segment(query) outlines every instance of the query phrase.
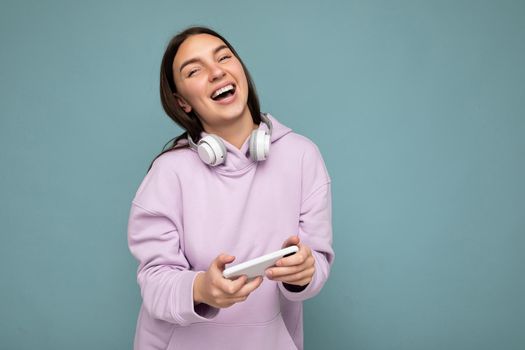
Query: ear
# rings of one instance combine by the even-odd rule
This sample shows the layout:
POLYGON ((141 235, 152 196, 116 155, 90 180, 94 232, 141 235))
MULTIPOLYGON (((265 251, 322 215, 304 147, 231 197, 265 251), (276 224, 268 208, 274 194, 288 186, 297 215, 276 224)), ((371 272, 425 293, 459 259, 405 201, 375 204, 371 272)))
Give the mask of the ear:
POLYGON ((177 102, 182 109, 187 113, 191 112, 192 108, 185 100, 185 99, 178 94, 177 93, 173 93, 174 97, 176 98, 177 102))

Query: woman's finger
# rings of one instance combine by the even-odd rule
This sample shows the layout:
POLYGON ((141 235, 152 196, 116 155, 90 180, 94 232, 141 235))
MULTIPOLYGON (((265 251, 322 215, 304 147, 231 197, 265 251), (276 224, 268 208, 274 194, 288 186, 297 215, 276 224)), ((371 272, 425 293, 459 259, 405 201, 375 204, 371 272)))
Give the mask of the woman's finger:
POLYGON ((299 251, 296 253, 290 256, 283 258, 279 259, 276 263, 276 266, 279 267, 291 266, 300 265, 304 263, 311 257, 313 259, 310 248, 304 245, 300 244, 299 247, 299 251))
POLYGON ((282 267, 278 267, 270 268, 266 270, 266 276, 272 279, 274 279, 278 277, 281 277, 295 274, 300 272, 306 269, 309 266, 299 265, 295 265, 297 266, 282 267))
POLYGON ((250 294, 261 285, 263 281, 263 276, 259 276, 251 280, 244 285, 233 297, 246 297, 250 294))
MULTIPOLYGON (((283 276, 272 278, 272 280, 277 281, 283 282, 291 284, 299 284, 299 282, 302 282, 307 281, 308 284, 311 280, 315 271, 316 270, 312 267, 294 274, 283 276)), ((303 285, 305 284, 307 283, 303 283, 303 285)))
POLYGON ((231 263, 235 260, 235 257, 227 254, 221 254, 215 258, 212 263, 210 267, 216 268, 216 269, 221 271, 221 274, 224 269, 225 269, 225 265, 231 263))
POLYGON ((297 235, 293 235, 293 236, 288 237, 285 241, 282 246, 282 248, 286 248, 286 247, 294 245, 298 245, 300 242, 300 240, 298 236, 297 235))
POLYGON ((225 294, 232 295, 236 294, 246 283, 248 279, 246 275, 243 275, 239 277, 234 280, 227 279, 223 277, 221 274, 218 287, 222 290, 225 294))

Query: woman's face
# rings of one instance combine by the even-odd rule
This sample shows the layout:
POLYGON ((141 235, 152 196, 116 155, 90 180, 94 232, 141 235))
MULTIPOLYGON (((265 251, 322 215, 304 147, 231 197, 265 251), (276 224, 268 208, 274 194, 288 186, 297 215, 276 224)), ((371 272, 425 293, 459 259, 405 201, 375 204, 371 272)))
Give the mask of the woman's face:
POLYGON ((247 105, 248 93, 248 83, 241 63, 220 38, 206 34, 197 34, 189 37, 181 44, 174 59, 173 66, 173 71, 175 83, 179 96, 178 100, 179 104, 187 113, 193 110, 199 117, 206 129, 212 129, 218 126, 224 125, 241 118, 252 118, 247 105))

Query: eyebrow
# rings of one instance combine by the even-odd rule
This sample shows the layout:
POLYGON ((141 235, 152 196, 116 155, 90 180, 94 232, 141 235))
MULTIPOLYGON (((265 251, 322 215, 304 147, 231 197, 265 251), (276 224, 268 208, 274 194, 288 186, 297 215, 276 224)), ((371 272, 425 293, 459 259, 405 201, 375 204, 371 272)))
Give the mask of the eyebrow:
MULTIPOLYGON (((198 62, 201 60, 198 58, 192 58, 188 60, 187 60, 183 63, 182 64, 179 70, 179 72, 182 72, 182 69, 187 65, 193 63, 198 62)), ((213 52, 214 55, 221 50, 226 48, 227 50, 229 47, 227 45, 223 44, 214 49, 213 52)))

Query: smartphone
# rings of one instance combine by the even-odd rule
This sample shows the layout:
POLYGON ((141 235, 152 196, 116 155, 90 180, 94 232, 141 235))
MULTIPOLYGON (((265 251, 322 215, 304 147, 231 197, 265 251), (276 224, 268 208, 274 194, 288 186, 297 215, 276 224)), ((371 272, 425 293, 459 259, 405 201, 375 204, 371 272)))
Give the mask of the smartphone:
POLYGON ((281 258, 294 254, 300 249, 294 245, 247 261, 227 268, 223 272, 223 276, 226 278, 233 279, 243 275, 247 275, 248 279, 254 278, 258 276, 264 276, 266 269, 272 266, 281 258))

